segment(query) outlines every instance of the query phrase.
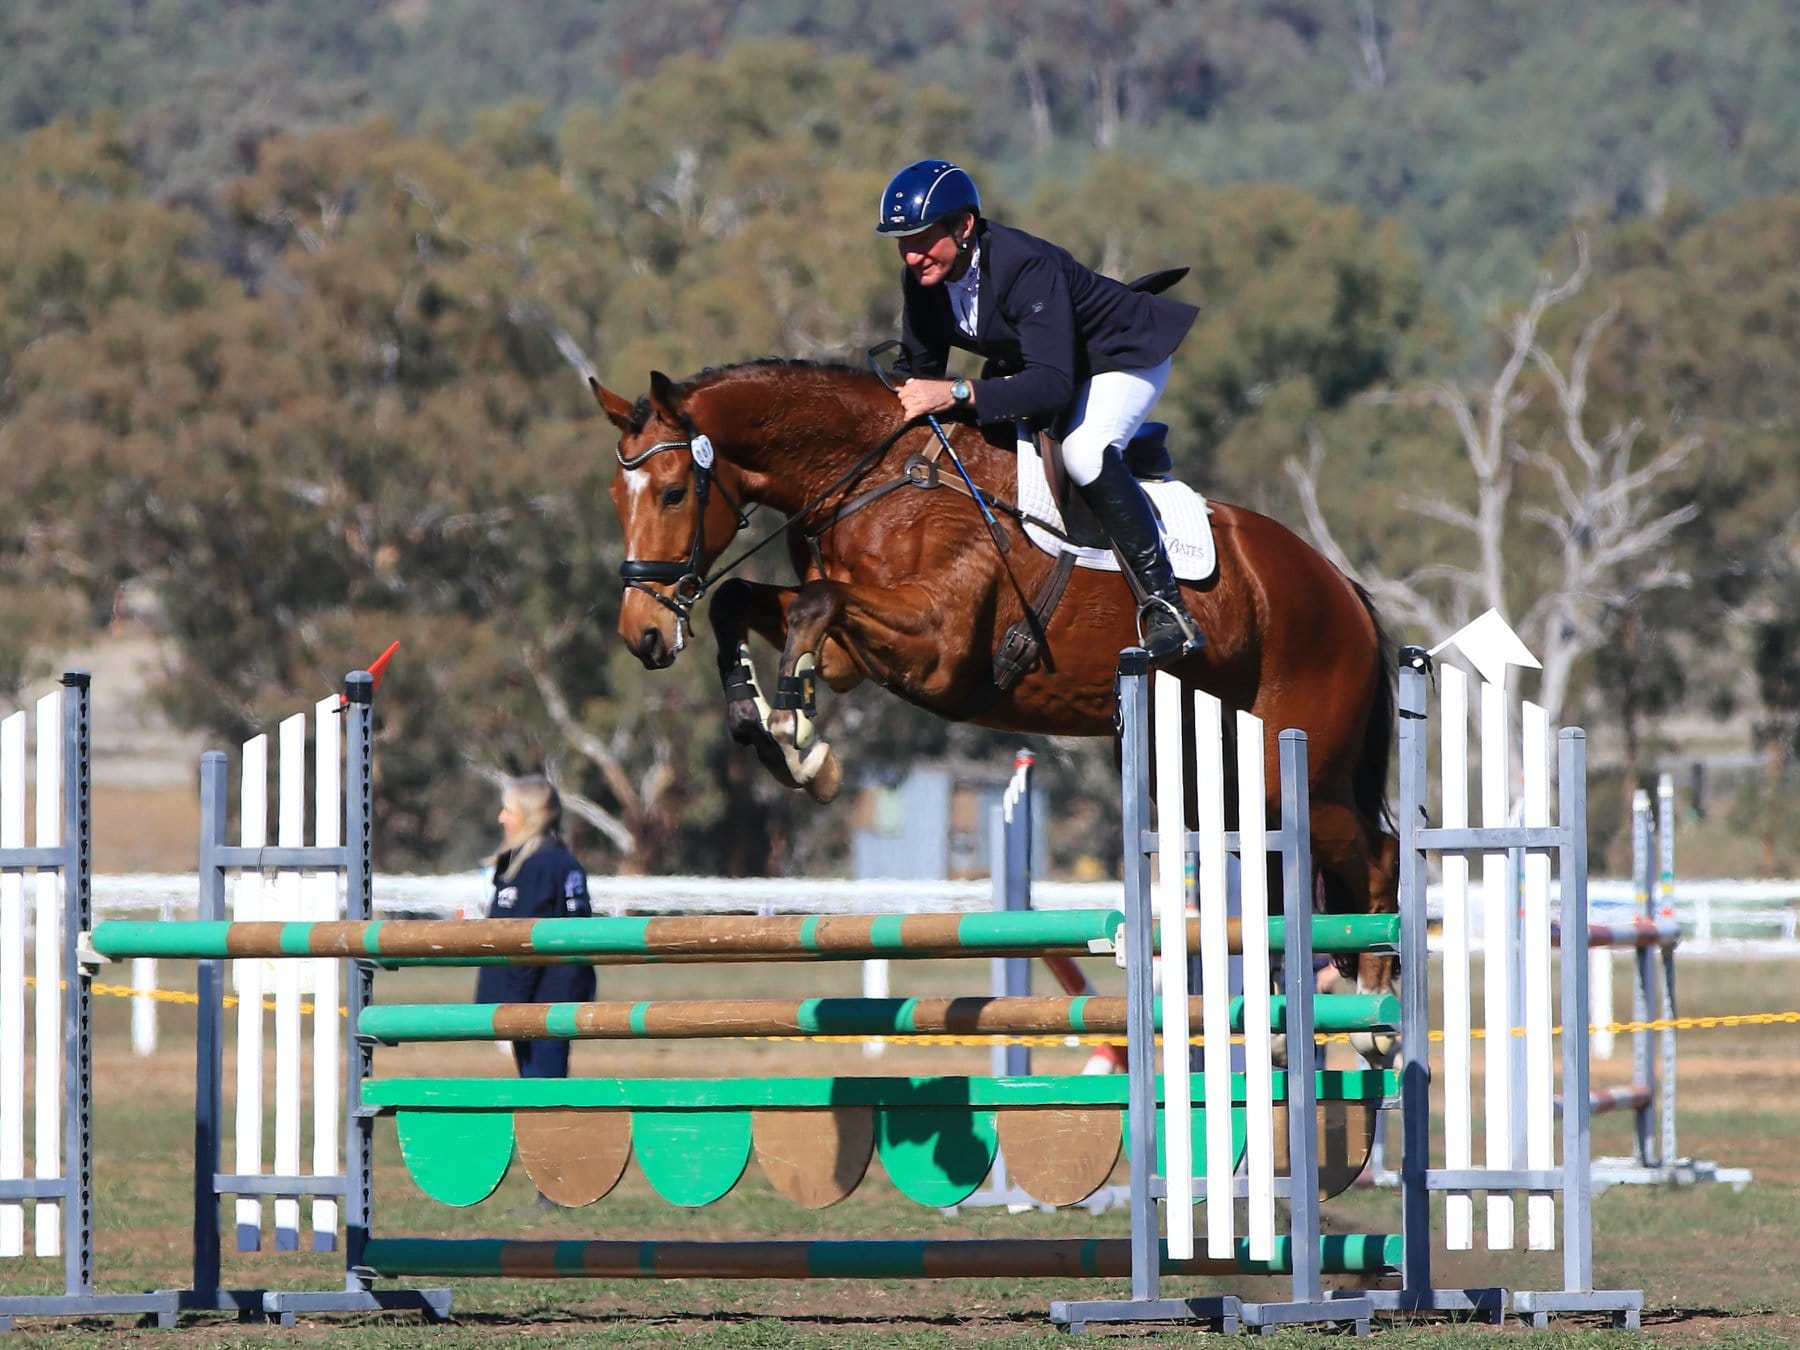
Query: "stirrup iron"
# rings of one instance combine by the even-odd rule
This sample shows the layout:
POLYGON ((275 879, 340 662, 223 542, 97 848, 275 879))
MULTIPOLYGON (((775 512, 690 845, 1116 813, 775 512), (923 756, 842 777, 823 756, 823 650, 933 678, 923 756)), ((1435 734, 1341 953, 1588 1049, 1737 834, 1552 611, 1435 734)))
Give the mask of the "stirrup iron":
POLYGON ((1140 645, 1149 653, 1152 664, 1176 660, 1200 649, 1207 644, 1184 607, 1153 593, 1146 596, 1138 611, 1137 622, 1140 645))

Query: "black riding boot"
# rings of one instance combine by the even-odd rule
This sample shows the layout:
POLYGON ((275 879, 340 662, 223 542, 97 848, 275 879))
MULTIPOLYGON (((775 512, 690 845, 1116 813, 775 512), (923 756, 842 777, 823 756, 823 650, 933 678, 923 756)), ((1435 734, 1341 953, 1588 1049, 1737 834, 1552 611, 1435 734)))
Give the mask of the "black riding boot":
POLYGON ((1161 539, 1157 520, 1145 493, 1125 465, 1117 447, 1105 451, 1099 476, 1091 483, 1076 487, 1115 547, 1123 563, 1137 579, 1146 597, 1138 615, 1141 641, 1154 665, 1174 661, 1206 645, 1185 605, 1161 539))

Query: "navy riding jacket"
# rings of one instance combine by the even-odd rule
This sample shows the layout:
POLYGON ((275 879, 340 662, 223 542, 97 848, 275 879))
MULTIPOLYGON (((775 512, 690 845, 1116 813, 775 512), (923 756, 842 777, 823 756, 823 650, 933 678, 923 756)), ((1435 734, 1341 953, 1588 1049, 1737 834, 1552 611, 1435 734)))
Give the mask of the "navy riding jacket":
MULTIPOLYGON (((511 853, 502 853, 495 861, 494 891, 487 917, 535 919, 592 915, 585 870, 559 841, 551 838, 525 859, 514 876, 505 878, 511 853)), ((592 1000, 596 989, 595 972, 590 965, 526 966, 497 965, 478 970, 475 1003, 576 1002, 592 1000)))
POLYGON ((1064 249, 1025 232, 982 220, 978 226, 980 276, 975 337, 971 338, 957 325, 945 285, 923 286, 903 268, 903 351, 895 370, 911 378, 943 378, 951 346, 985 357, 981 378, 974 382, 975 416, 983 423, 1015 418, 1041 427, 1067 410, 1081 384, 1098 372, 1152 368, 1173 354, 1199 314, 1194 306, 1137 290, 1083 266, 1064 249))

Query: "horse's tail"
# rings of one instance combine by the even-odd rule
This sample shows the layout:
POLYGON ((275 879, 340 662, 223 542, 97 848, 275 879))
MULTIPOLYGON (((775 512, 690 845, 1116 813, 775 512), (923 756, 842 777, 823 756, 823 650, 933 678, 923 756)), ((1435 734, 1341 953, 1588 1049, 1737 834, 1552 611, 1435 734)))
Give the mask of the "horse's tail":
POLYGON ((1352 791, 1358 812, 1364 818, 1392 831, 1395 824, 1388 796, 1388 778, 1397 722, 1397 650, 1367 589, 1353 580, 1352 585, 1374 628, 1377 640, 1378 680, 1376 695, 1366 726, 1363 745, 1352 775, 1352 791))

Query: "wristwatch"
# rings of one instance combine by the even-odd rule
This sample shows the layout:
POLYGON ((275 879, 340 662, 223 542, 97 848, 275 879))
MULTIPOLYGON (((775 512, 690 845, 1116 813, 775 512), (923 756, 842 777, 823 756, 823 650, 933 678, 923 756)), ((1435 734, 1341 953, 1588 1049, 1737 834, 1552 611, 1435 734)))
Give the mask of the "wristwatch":
POLYGON ((967 403, 972 397, 972 389, 968 380, 964 378, 957 378, 951 382, 950 392, 954 401, 959 404, 967 403))

